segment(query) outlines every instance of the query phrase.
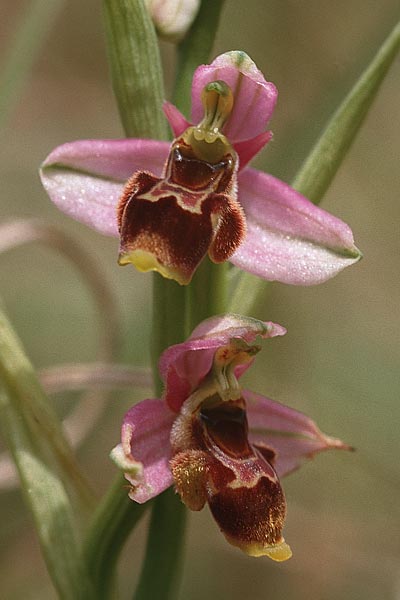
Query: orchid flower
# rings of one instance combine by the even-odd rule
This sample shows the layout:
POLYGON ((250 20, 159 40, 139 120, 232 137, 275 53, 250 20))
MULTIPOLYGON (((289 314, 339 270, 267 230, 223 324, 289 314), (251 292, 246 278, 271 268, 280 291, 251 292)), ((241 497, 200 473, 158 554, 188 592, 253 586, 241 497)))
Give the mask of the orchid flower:
POLYGON ((278 478, 296 469, 304 459, 329 448, 349 448, 340 441, 324 435, 311 420, 301 413, 255 393, 241 389, 238 380, 251 364, 260 347, 254 344, 257 337, 268 338, 284 335, 286 330, 277 324, 231 314, 207 319, 198 326, 187 341, 170 347, 161 356, 159 367, 165 387, 163 398, 145 400, 132 407, 123 418, 121 442, 111 453, 113 460, 123 471, 131 486, 129 496, 138 503, 144 503, 173 485, 187 507, 193 510, 201 510, 206 502, 228 542, 252 556, 265 555, 277 561, 289 559, 292 553, 281 535, 286 513, 285 497, 278 478))
POLYGON ((120 237, 119 264, 133 263, 140 271, 154 270, 183 284, 189 283, 196 269, 207 253, 216 264, 228 260, 238 267, 265 279, 298 285, 309 285, 323 282, 360 258, 350 228, 343 222, 313 204, 285 183, 272 176, 247 166, 252 157, 266 145, 273 135, 265 129, 277 100, 277 89, 267 81, 251 59, 244 52, 232 51, 217 57, 212 64, 199 66, 194 74, 192 88, 192 124, 170 103, 164 103, 164 111, 175 137, 172 143, 143 139, 75 141, 56 148, 43 163, 41 174, 43 183, 50 197, 62 211, 106 235, 120 237))

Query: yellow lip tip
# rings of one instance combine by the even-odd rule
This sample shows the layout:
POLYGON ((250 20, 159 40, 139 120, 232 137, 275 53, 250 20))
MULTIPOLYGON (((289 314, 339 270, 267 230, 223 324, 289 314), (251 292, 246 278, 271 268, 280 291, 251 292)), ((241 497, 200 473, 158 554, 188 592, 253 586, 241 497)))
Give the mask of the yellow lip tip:
POLYGON ((251 556, 256 557, 266 556, 271 559, 277 562, 282 562, 287 560, 291 558, 292 552, 289 545, 283 540, 281 542, 275 545, 255 545, 247 548, 243 548, 244 551, 251 556))
POLYGON ((290 547, 283 538, 277 544, 269 545, 255 542, 253 543, 247 543, 239 542, 228 535, 224 534, 228 542, 239 548, 248 555, 254 557, 260 557, 265 556, 277 562, 282 562, 292 558, 292 552, 290 547))
POLYGON ((155 271, 159 273, 165 278, 174 280, 181 285, 185 285, 189 283, 189 280, 181 274, 178 270, 170 268, 160 264, 155 256, 151 253, 144 250, 138 249, 128 253, 120 254, 118 258, 118 265, 123 266, 130 264, 134 265, 138 271, 142 272, 155 271))
POLYGON ((290 546, 284 541, 276 546, 272 546, 266 549, 265 550, 265 555, 277 562, 282 562, 287 560, 292 557, 292 552, 290 546))

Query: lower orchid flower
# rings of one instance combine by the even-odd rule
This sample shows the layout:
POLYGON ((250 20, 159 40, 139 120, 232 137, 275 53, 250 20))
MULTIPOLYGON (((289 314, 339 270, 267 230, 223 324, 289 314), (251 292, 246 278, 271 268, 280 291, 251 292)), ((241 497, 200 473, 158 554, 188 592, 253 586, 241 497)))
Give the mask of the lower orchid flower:
POLYGON ((164 110, 175 136, 173 143, 144 139, 80 141, 65 144, 55 149, 44 162, 41 173, 43 183, 51 198, 61 210, 104 234, 120 237, 119 264, 133 263, 140 271, 154 270, 183 284, 189 283, 196 269, 207 253, 216 264, 229 259, 236 266, 265 279, 298 285, 322 283, 362 256, 354 243, 352 232, 346 224, 313 204, 285 183, 269 175, 246 166, 251 159, 272 137, 265 127, 272 114, 277 96, 276 86, 267 81, 250 58, 243 52, 234 51, 221 55, 210 65, 202 65, 195 71, 192 87, 192 124, 171 104, 165 103, 164 110))
POLYGON ((240 387, 238 379, 251 364, 260 347, 254 344, 257 337, 269 338, 286 334, 280 325, 235 315, 227 315, 206 320, 197 327, 187 341, 170 347, 162 354, 159 367, 166 388, 162 399, 146 399, 130 409, 123 419, 121 443, 112 451, 111 456, 131 485, 129 496, 138 503, 144 503, 172 485, 188 508, 198 511, 207 503, 216 521, 228 542, 252 556, 265 555, 278 562, 290 558, 291 552, 282 535, 286 511, 286 502, 279 478, 296 469, 304 459, 329 448, 349 448, 339 440, 324 435, 311 419, 299 412, 240 387))

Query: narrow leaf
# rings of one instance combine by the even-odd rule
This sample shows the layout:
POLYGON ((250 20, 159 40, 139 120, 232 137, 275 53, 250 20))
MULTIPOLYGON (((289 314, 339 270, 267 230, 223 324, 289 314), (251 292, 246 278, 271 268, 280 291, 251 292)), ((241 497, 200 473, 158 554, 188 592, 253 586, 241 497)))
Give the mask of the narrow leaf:
POLYGON ((373 59, 335 113, 298 173, 292 185, 296 189, 315 203, 319 203, 332 181, 365 118, 382 82, 400 47, 400 22, 391 32, 373 59))
POLYGON ((92 498, 90 490, 85 478, 82 474, 67 440, 64 435, 57 416, 48 402, 39 383, 33 368, 23 350, 21 344, 4 315, 0 311, 0 380, 17 414, 20 427, 29 434, 33 444, 36 444, 38 453, 47 457, 48 463, 53 469, 57 469, 61 478, 74 494, 81 508, 87 507, 91 502, 92 498))
POLYGON ((98 506, 92 520, 86 539, 84 549, 84 557, 89 572, 96 589, 96 600, 110 600, 114 579, 114 573, 119 556, 125 543, 131 532, 151 505, 151 501, 141 505, 133 502, 128 496, 126 486, 126 481, 120 473, 98 506))
POLYGON ((65 479, 82 496, 83 481, 55 416, 48 405, 35 376, 32 368, 10 326, 4 316, 0 313, 0 421, 5 440, 13 456, 20 476, 23 492, 34 519, 45 559, 51 576, 61 598, 72 599, 89 598, 90 584, 82 568, 77 543, 77 529, 73 519, 72 506, 67 493, 65 479))
MULTIPOLYGON (((292 184, 295 189, 315 203, 319 202, 330 185, 359 129, 379 89, 382 82, 400 47, 400 24, 398 24, 389 35, 371 62, 337 110, 300 170, 292 184)), ((253 283, 255 278, 247 273, 241 273, 240 278, 231 299, 229 310, 233 312, 244 312, 243 305, 244 290, 248 290, 244 304, 248 314, 252 313, 252 309, 264 296, 269 282, 262 282, 255 287, 253 283)))

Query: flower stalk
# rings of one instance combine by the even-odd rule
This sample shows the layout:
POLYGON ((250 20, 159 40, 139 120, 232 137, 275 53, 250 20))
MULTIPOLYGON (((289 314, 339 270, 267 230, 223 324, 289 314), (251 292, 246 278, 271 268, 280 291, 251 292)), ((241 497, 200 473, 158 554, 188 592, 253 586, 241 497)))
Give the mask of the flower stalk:
POLYGON ((173 101, 184 114, 188 115, 190 111, 190 97, 188 91, 190 87, 193 74, 198 65, 207 62, 211 54, 212 49, 219 22, 224 0, 202 0, 199 11, 195 20, 187 35, 178 46, 177 51, 178 58, 177 67, 177 71, 173 101))
MULTIPOLYGON (((163 96, 162 76, 158 47, 153 25, 142 1, 135 2, 104 0, 104 11, 113 83, 122 122, 127 136, 145 135, 153 138, 166 139, 167 135, 164 116, 159 117, 163 96), (140 98, 136 95, 139 80, 141 84, 140 98)), ((137 597, 175 598, 184 531, 185 508, 170 491, 153 502, 151 522, 145 558, 137 590, 137 597), (143 594, 154 586, 155 582, 162 593, 148 596, 143 594), (158 575, 155 579, 153 567, 155 558, 159 556, 158 575), (164 554, 158 550, 168 542, 169 552, 164 554)), ((129 500, 120 475, 99 506, 87 537, 85 557, 96 588, 101 598, 110 597, 116 560, 109 561, 111 556, 118 556, 126 539, 143 514, 145 509, 129 500)), ((174 282, 155 275, 153 281, 153 306, 152 359, 155 389, 159 391, 161 386, 156 367, 159 355, 166 347, 183 339, 185 335, 185 311, 186 301, 184 288, 174 282)))

